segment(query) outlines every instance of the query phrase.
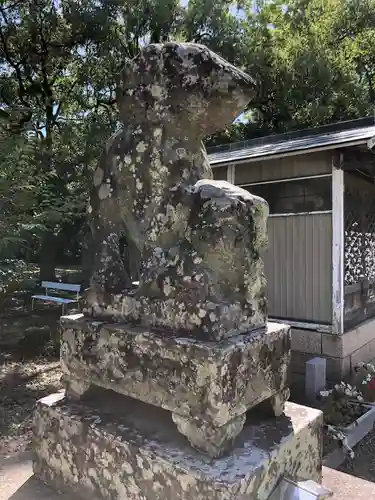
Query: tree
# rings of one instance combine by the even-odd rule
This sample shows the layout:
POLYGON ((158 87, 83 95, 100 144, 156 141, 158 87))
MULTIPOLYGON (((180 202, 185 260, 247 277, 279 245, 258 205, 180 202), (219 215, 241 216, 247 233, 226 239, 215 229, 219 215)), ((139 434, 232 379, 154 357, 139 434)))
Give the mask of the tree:
MULTIPOLYGON (((267 82, 269 99, 263 102, 255 101, 257 127, 270 132, 283 132, 366 116, 374 112, 374 83, 375 45, 373 41, 375 33, 375 0, 294 0, 286 1, 276 0, 264 3, 258 14, 258 18, 268 31, 269 68, 262 67, 261 71, 266 77, 261 79, 267 82)), ((251 136, 253 131, 252 123, 244 133, 251 136)))
POLYGON ((256 94, 249 106, 246 123, 235 124, 223 133, 208 138, 208 144, 212 144, 305 128, 369 115, 374 112, 375 64, 375 0, 282 0, 258 1, 254 9, 254 2, 246 1, 236 3, 226 1, 196 0, 189 3, 187 21, 191 31, 197 33, 203 41, 246 70, 256 81, 256 94))
POLYGON ((23 112, 18 122, 13 124, 12 131, 20 134, 26 127, 38 145, 29 163, 36 187, 36 199, 29 228, 40 241, 41 279, 53 279, 58 247, 65 243, 69 228, 82 221, 84 201, 87 196, 88 176, 106 140, 116 128, 117 116, 114 97, 115 77, 124 63, 125 57, 134 57, 139 50, 140 44, 147 38, 168 37, 179 9, 179 0, 163 1, 164 9, 154 0, 129 1, 61 0, 4 0, 0 6, 0 107, 3 113, 22 107, 23 112))
MULTIPOLYGON (((56 247, 56 236, 59 232, 61 220, 66 217, 63 208, 66 192, 66 172, 56 160, 55 154, 61 130, 69 116, 69 108, 74 96, 75 88, 81 83, 76 68, 80 58, 79 53, 87 39, 91 26, 89 17, 86 25, 78 26, 71 22, 74 18, 72 5, 40 0, 36 1, 3 2, 0 8, 0 19, 1 107, 6 110, 13 110, 21 105, 24 112, 19 124, 19 133, 26 126, 28 130, 28 140, 37 141, 38 145, 29 161, 28 167, 35 179, 36 193, 32 216, 29 226, 30 231, 37 230, 36 235, 40 237, 40 250, 41 278, 54 279, 54 258, 56 247)), ((71 170, 76 167, 72 163, 71 170)))
POLYGON ((20 135, 16 135, 8 130, 4 123, 4 120, 0 120, 0 150, 2 153, 2 158, 0 170, 0 260, 8 258, 14 257, 17 251, 20 252, 26 248, 27 242, 26 231, 24 225, 28 222, 31 210, 35 202, 33 180, 28 172, 29 160, 29 156, 34 154, 33 145, 24 134, 20 135), (17 169, 13 169, 16 161, 17 169))
POLYGON ((275 123, 274 129, 284 131, 364 116, 370 112, 372 103, 358 72, 358 65, 355 61, 355 48, 363 33, 363 29, 368 30, 374 21, 365 14, 370 3, 375 7, 373 0, 360 1, 346 0, 342 1, 330 0, 323 2, 319 0, 293 0, 285 3, 278 1, 272 2, 265 7, 263 13, 271 28, 275 51, 275 66, 278 70, 277 80, 281 93, 275 89, 274 97, 265 115, 266 120, 275 123), (345 25, 350 26, 352 30, 351 37, 342 30, 345 25), (275 116, 278 111, 279 122, 275 121, 275 116), (364 26, 363 19, 367 18, 364 26))

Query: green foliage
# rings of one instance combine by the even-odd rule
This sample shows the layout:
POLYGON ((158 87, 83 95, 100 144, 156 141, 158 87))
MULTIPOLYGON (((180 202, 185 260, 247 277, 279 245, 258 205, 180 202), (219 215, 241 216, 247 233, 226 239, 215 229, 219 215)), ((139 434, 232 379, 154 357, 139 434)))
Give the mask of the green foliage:
POLYGON ((28 171, 30 155, 33 155, 33 145, 29 143, 25 135, 16 135, 0 128, 0 144, 1 158, 0 181, 0 258, 10 257, 19 245, 26 245, 26 240, 22 225, 28 220, 30 212, 35 202, 34 191, 34 183, 28 171))
POLYGON ((24 290, 35 288, 35 281, 30 274, 25 262, 20 260, 8 260, 10 259, 0 262, 0 317, 2 317, 9 307, 10 303, 12 300, 15 292, 26 291, 24 290))
POLYGON ((354 386, 342 381, 340 384, 336 384, 332 389, 320 392, 320 396, 322 401, 321 409, 323 413, 324 423, 324 438, 326 447, 336 441, 343 451, 352 459, 354 458, 354 452, 348 442, 348 427, 355 425, 358 419, 368 411, 368 406, 365 406, 363 393, 354 386))
MULTIPOLYGON (((360 40, 370 32, 374 35, 374 14, 369 15, 369 11, 374 12, 375 4, 374 0, 359 1, 345 0, 307 1, 298 0, 287 2, 276 1, 266 5, 263 16, 273 25, 272 36, 274 41, 275 61, 278 72, 278 84, 280 88, 276 101, 279 117, 284 122, 277 125, 283 130, 287 130, 309 126, 313 126, 366 115, 372 112, 374 101, 372 93, 365 80, 364 70, 358 63, 358 45, 364 47, 360 40)), ((369 50, 373 52, 373 44, 369 50)))
POLYGON ((107 137, 115 130, 117 113, 111 109, 116 59, 123 46, 119 37, 115 37, 113 17, 117 15, 109 3, 61 1, 33 0, 20 2, 2 2, 0 9, 0 75, 2 122, 0 177, 0 197, 7 201, 3 205, 7 217, 0 228, 1 241, 0 254, 13 252, 16 245, 32 241, 35 247, 42 247, 48 233, 59 235, 82 219, 88 194, 87 190, 89 174, 107 137), (105 59, 103 50, 108 50, 111 45, 113 57, 105 59))
POLYGON ((282 132, 371 115, 374 111, 375 99, 375 0, 276 0, 264 2, 259 1, 255 11, 252 2, 243 1, 240 5, 240 15, 235 16, 234 2, 214 2, 215 7, 209 8, 212 1, 197 0, 189 3, 189 8, 199 10, 200 16, 196 12, 194 30, 203 34, 202 39, 214 49, 218 50, 230 60, 241 66, 254 77, 257 83, 256 94, 250 105, 247 124, 233 125, 229 131, 209 139, 209 145, 224 141, 228 138, 235 140, 282 132), (220 15, 214 16, 215 9, 220 10, 220 15), (212 17, 206 13, 211 11, 212 17))
POLYGON ((0 263, 0 290, 3 291, 7 287, 13 282, 19 282, 24 279, 24 275, 26 270, 26 265, 24 261, 16 260, 5 260, 0 263))

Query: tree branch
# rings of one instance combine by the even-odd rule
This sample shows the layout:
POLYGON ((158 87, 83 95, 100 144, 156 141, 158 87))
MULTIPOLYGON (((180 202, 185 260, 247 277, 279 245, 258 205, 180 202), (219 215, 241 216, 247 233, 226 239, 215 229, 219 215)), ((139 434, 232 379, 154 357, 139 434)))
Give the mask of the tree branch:
POLYGON ((0 90, 0 95, 2 102, 8 106, 11 106, 11 103, 4 95, 3 89, 0 90))
POLYGON ((109 107, 110 107, 116 104, 117 102, 116 98, 111 98, 113 99, 104 100, 100 100, 99 98, 98 102, 97 100, 98 106, 109 107))
POLYGON ((364 66, 365 75, 366 77, 369 88, 369 95, 370 101, 371 103, 375 103, 375 92, 373 80, 373 76, 370 72, 366 66, 364 66))
POLYGON ((7 46, 7 42, 5 36, 1 27, 0 28, 0 39, 3 46, 4 54, 6 60, 9 65, 15 70, 18 82, 19 90, 19 97, 22 104, 26 107, 30 107, 30 104, 25 100, 24 96, 26 92, 22 79, 22 75, 20 69, 19 64, 14 62, 11 57, 7 46))
MULTIPOLYGON (((19 90, 18 95, 21 103, 26 107, 31 108, 30 104, 24 97, 27 93, 24 85, 19 63, 18 63, 13 60, 9 50, 7 40, 3 30, 0 25, 0 38, 3 48, 5 59, 9 65, 13 68, 15 72, 17 77, 19 90)), ((8 25, 8 20, 3 7, 0 7, 0 11, 6 24, 8 25)))

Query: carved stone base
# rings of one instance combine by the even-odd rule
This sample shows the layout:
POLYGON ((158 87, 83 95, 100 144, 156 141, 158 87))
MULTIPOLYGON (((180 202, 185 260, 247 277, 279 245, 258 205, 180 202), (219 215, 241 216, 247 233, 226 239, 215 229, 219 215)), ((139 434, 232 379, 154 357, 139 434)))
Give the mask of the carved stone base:
POLYGON ((289 388, 285 387, 283 389, 273 395, 268 399, 263 401, 259 404, 257 409, 266 417, 276 417, 281 416, 284 412, 285 404, 288 400, 290 396, 290 392, 289 388))
POLYGON ((187 438, 192 447, 214 458, 222 456, 228 452, 232 446, 235 439, 242 430, 246 420, 246 414, 240 415, 221 427, 216 427, 203 421, 194 421, 180 416, 176 414, 172 414, 172 418, 180 433, 187 438))
POLYGON ((265 327, 267 320, 266 299, 259 299, 250 304, 245 308, 239 300, 229 303, 215 302, 211 300, 203 299, 194 307, 187 308, 185 303, 189 300, 165 299, 127 294, 112 296, 112 303, 106 307, 92 306, 85 309, 85 316, 111 322, 125 322, 142 324, 146 328, 156 328, 171 331, 184 331, 186 336, 190 336, 205 341, 219 341, 265 327))
MULTIPOLYGON (((192 446, 194 448, 214 458, 220 457, 226 454, 231 448, 236 438, 241 432, 246 421, 246 414, 239 415, 222 426, 218 427, 201 420, 192 420, 173 413, 172 418, 180 433, 186 437, 192 446)), ((285 405, 289 398, 290 392, 289 388, 285 388, 260 404, 258 408, 258 414, 273 417, 280 417, 285 412, 285 405)))
POLYGON ((125 324, 111 324, 87 319, 80 315, 62 317, 61 362, 65 382, 69 385, 69 378, 75 386, 80 380, 81 388, 74 391, 82 394, 90 385, 103 387, 163 408, 187 418, 199 419, 202 415, 204 420, 221 426, 263 401, 279 394, 287 387, 287 374, 291 359, 290 326, 268 322, 266 328, 219 342, 203 342, 179 335, 165 334, 125 324))
POLYGON ((289 388, 284 388, 279 392, 273 395, 270 399, 270 403, 273 411, 273 415, 277 417, 282 415, 284 412, 285 407, 285 403, 287 402, 290 396, 290 392, 289 388))
POLYGON ((78 401, 91 387, 91 383, 83 379, 77 379, 72 376, 63 375, 61 381, 63 386, 65 390, 66 398, 78 401))
POLYGON ((61 364, 65 377, 65 385, 69 397, 76 398, 84 393, 91 386, 99 386, 170 411, 182 432, 198 449, 211 449, 213 456, 223 453, 241 429, 245 413, 263 401, 269 400, 274 415, 280 415, 289 394, 286 384, 290 357, 290 328, 285 325, 268 323, 266 328, 218 342, 205 342, 177 335, 165 335, 139 327, 93 321, 80 316, 62 318, 61 364), (202 441, 212 444, 202 445, 202 441))
MULTIPOLYGON (((54 488, 76 494, 86 500, 154 500, 159 497, 168 500, 266 500, 283 476, 301 480, 321 480, 321 457, 322 415, 319 411, 290 403, 286 404, 285 415, 264 421, 257 417, 250 417, 235 442, 233 453, 228 457, 212 459, 194 450, 173 425, 170 413, 155 407, 109 392, 94 391, 81 402, 66 401, 63 394, 52 395, 38 402, 34 416, 34 471, 37 477, 54 488)), ((184 425, 178 416, 178 422, 184 425)))

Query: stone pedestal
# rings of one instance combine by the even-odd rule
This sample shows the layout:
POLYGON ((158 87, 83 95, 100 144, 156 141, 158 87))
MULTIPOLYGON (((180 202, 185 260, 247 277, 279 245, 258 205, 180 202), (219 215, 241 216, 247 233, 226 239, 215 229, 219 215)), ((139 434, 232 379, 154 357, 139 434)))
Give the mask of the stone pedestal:
POLYGON ((188 438, 192 446, 213 457, 220 456, 229 450, 235 437, 241 432, 247 411, 262 402, 269 407, 269 412, 275 416, 281 415, 289 395, 287 385, 287 372, 290 361, 290 331, 288 326, 269 322, 265 328, 244 335, 240 335, 218 342, 204 342, 178 335, 165 334, 126 324, 110 324, 94 321, 78 315, 62 319, 61 361, 68 397, 78 399, 92 386, 99 386, 162 408, 170 411, 179 431, 188 438))
POLYGON ((38 402, 34 418, 34 445, 35 455, 34 470, 37 477, 60 490, 78 493, 83 499, 92 500, 267 500, 277 484, 284 476, 300 480, 309 479, 321 481, 321 447, 322 415, 319 411, 290 403, 286 403, 285 414, 276 418, 265 419, 264 415, 250 414, 242 432, 235 441, 233 451, 229 457, 212 459, 192 449, 188 442, 178 433, 169 412, 108 391, 99 394, 97 389, 77 403, 66 399, 63 393, 52 395, 38 402))

